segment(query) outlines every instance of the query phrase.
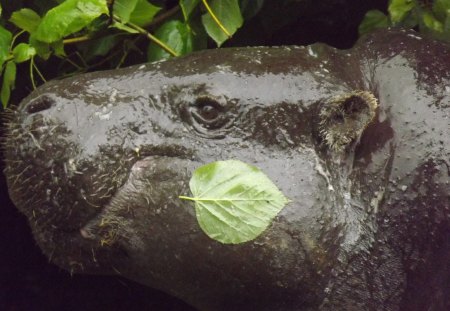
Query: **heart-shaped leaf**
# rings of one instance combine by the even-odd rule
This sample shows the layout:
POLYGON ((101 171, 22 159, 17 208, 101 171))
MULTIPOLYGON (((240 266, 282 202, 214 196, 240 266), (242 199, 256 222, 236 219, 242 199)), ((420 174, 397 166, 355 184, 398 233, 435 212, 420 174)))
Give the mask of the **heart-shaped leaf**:
POLYGON ((189 184, 193 197, 180 196, 180 198, 194 201, 197 219, 202 230, 211 238, 226 244, 237 244, 252 240, 259 236, 270 224, 275 217, 289 201, 263 172, 257 168, 237 160, 211 162, 195 170, 189 184))

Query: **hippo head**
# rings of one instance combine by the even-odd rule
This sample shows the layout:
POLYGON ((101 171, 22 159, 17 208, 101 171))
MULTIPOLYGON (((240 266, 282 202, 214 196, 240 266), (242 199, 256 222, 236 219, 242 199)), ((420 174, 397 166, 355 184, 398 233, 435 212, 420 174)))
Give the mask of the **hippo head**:
POLYGON ((449 294, 450 226, 449 185, 450 151, 449 147, 450 49, 442 44, 425 39, 411 32, 391 31, 376 33, 363 39, 351 50, 341 51, 319 44, 307 47, 239 48, 203 51, 182 58, 112 71, 92 73, 48 83, 31 94, 9 117, 8 136, 4 145, 9 193, 19 210, 27 216, 36 241, 53 263, 75 273, 118 274, 172 294, 203 310, 374 310, 381 306, 387 310, 440 310, 449 294), (237 159, 260 168, 291 201, 278 215, 266 231, 254 240, 240 244, 222 244, 210 238, 201 230, 192 204, 177 197, 190 194, 188 183, 193 171, 203 164, 225 159, 237 159))

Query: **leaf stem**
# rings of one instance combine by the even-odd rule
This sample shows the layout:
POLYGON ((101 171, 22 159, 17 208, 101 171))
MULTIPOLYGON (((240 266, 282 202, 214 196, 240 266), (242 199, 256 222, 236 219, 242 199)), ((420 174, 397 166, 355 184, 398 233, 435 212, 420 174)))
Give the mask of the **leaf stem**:
MULTIPOLYGON (((161 41, 146 30, 139 26, 133 23, 129 22, 128 21, 127 25, 132 28, 136 30, 140 33, 146 35, 150 40, 154 42, 170 54, 175 57, 179 56, 177 52, 176 52, 168 46, 163 42, 161 41)), ((115 16, 114 18, 117 22, 121 23, 119 18, 115 16)))
POLYGON ((196 201, 199 199, 195 198, 194 198, 186 196, 179 196, 180 199, 188 200, 192 201, 196 201))
POLYGON ((218 19, 213 12, 206 0, 202 0, 203 3, 206 9, 212 18, 223 32, 229 37, 227 38, 231 38, 231 34, 228 31, 218 19))
POLYGON ((23 31, 18 32, 13 38, 10 45, 10 50, 12 50, 12 48, 14 45, 16 40, 21 34, 25 33, 25 30, 21 30, 23 31))
POLYGON ((93 38, 89 35, 86 35, 82 36, 73 38, 65 39, 63 40, 63 44, 72 44, 87 41, 92 39, 93 38))
POLYGON ((34 57, 31 57, 30 64, 30 78, 32 85, 34 91, 36 89, 36 85, 34 79, 33 69, 34 65, 34 57))
POLYGON ((224 198, 220 199, 212 198, 203 198, 195 197, 179 196, 180 199, 191 200, 189 201, 209 202, 220 202, 224 201, 228 202, 237 201, 256 201, 256 202, 260 201, 269 202, 275 200, 272 198, 252 199, 248 199, 242 198, 244 199, 234 198, 224 198))
POLYGON ((42 73, 40 71, 36 65, 37 64, 33 64, 33 66, 41 79, 42 79, 42 80, 45 84, 47 81, 44 77, 42 73))
POLYGON ((34 57, 31 57, 30 64, 30 77, 33 88, 35 90, 37 86, 34 80, 34 76, 33 72, 35 69, 37 73, 44 83, 46 82, 46 80, 43 76, 34 62, 34 57))
POLYGON ((73 66, 78 70, 80 71, 84 68, 80 66, 73 61, 68 57, 67 57, 63 59, 73 66))

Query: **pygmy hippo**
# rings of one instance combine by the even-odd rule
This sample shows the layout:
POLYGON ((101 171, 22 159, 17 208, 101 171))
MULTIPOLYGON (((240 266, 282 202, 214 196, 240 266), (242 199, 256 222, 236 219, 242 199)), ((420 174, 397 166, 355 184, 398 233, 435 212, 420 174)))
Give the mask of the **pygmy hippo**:
POLYGON ((319 43, 307 47, 237 48, 203 51, 180 58, 117 70, 91 73, 45 84, 29 96, 9 116, 8 136, 4 145, 9 193, 16 206, 28 219, 37 243, 52 262, 73 273, 118 274, 179 297, 200 310, 287 310, 450 310, 450 207, 449 200, 450 142, 449 138, 450 70, 450 47, 412 32, 391 30, 377 32, 363 38, 350 50, 338 50, 319 43), (177 196, 190 194, 188 184, 194 170, 207 162, 236 159, 260 168, 290 200, 266 230, 254 240, 238 244, 223 244, 207 236, 200 228, 191 202, 182 200, 177 196))

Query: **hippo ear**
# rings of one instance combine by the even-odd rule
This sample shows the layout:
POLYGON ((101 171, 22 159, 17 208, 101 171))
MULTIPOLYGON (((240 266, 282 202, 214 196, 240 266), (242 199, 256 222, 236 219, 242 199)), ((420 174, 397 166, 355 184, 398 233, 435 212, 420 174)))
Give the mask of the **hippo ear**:
POLYGON ((371 92, 365 91, 354 91, 342 94, 325 100, 321 106, 319 116, 320 120, 319 125, 319 132, 327 147, 334 151, 340 152, 353 142, 358 141, 362 133, 369 123, 374 119, 377 106, 377 100, 371 92))

